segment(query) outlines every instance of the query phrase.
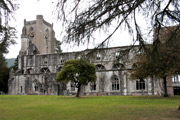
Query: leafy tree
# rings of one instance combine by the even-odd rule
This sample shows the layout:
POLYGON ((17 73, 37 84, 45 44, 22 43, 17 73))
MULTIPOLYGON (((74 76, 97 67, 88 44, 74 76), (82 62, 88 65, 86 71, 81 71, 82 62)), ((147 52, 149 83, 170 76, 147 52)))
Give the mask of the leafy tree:
POLYGON ((5 59, 3 55, 1 53, 0 55, 0 91, 4 91, 2 92, 7 93, 8 91, 8 84, 9 74, 9 70, 7 66, 6 65, 5 59))
POLYGON ((9 26, 9 21, 13 16, 13 12, 17 9, 17 5, 14 0, 0 0, 0 91, 7 93, 9 73, 9 69, 7 68, 4 56, 4 54, 7 54, 8 52, 8 48, 11 44, 15 44, 16 43, 15 40, 16 36, 15 33, 16 33, 15 29, 9 26))
POLYGON ((9 72, 9 68, 8 68, 5 66, 0 66, 0 70, 1 68, 0 73, 0 91, 4 91, 2 92, 7 93, 8 91, 8 86, 9 72))
MULTIPOLYGON (((107 31, 111 26, 115 26, 113 31, 112 29, 108 36, 101 43, 98 47, 104 45, 105 42, 109 40, 114 34, 116 32, 120 29, 127 27, 129 32, 132 36, 134 41, 138 41, 142 47, 146 47, 145 44, 146 39, 151 32, 156 28, 158 34, 161 28, 165 26, 180 25, 180 19, 179 15, 180 9, 180 5, 179 7, 180 1, 178 0, 74 0, 73 2, 70 0, 58 0, 56 10, 59 12, 56 12, 59 19, 64 21, 64 23, 67 34, 63 39, 67 42, 75 42, 79 45, 80 43, 89 42, 89 38, 93 36, 96 31, 103 30, 107 31), (137 19, 141 16, 143 20, 144 18, 148 26, 141 26, 141 21, 137 19), (144 30, 146 30, 146 35, 144 31, 144 30)), ((152 45, 156 45, 157 41, 152 45)))
MULTIPOLYGON (((175 74, 180 74, 180 62, 179 64, 180 58, 180 43, 179 39, 180 37, 179 35, 173 36, 172 40, 170 41, 162 41, 158 48, 156 48, 158 52, 154 52, 152 48, 154 46, 149 46, 150 50, 150 53, 146 54, 147 53, 142 53, 136 57, 140 59, 136 62, 136 66, 132 71, 131 77, 134 79, 140 79, 144 78, 151 77, 155 76, 157 78, 161 78, 163 79, 164 87, 164 96, 166 97, 168 96, 167 89, 167 84, 166 86, 167 81, 168 80, 166 80, 168 76, 171 76, 175 74)), ((165 37, 170 37, 168 36, 167 36, 165 37)))
POLYGON ((8 49, 9 45, 14 44, 16 43, 14 39, 15 39, 16 36, 15 35, 16 32, 15 29, 9 26, 9 20, 13 17, 13 13, 17 8, 17 4, 14 3, 14 0, 1 0, 0 3, 0 49, 1 53, 8 53, 8 49))
POLYGON ((86 85, 90 82, 94 82, 96 79, 96 74, 95 65, 86 61, 87 60, 80 59, 76 59, 78 60, 70 60, 66 61, 60 72, 57 73, 57 78, 56 76, 57 82, 66 82, 66 83, 70 81, 74 83, 75 83, 76 88, 78 88, 76 97, 79 97, 80 92, 81 88, 82 85, 86 85))

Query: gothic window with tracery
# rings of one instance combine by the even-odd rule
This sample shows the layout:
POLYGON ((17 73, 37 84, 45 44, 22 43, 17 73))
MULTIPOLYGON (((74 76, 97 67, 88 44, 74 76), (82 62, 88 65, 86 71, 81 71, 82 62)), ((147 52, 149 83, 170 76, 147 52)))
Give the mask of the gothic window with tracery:
POLYGON ((112 80, 112 90, 119 90, 119 84, 120 86, 119 81, 119 80, 117 76, 115 75, 113 75, 112 80))
POLYGON ((174 84, 179 83, 180 83, 180 75, 176 74, 178 75, 174 75, 173 74, 172 81, 174 84))
POLYGON ((136 90, 145 90, 145 81, 142 79, 138 80, 136 82, 136 90))
POLYGON ((103 65, 99 64, 97 65, 96 66, 96 70, 105 70, 105 67, 103 65))
POLYGON ((36 78, 33 82, 34 84, 34 91, 38 91, 38 82, 36 78))
POLYGON ((116 58, 119 58, 120 54, 120 52, 116 52, 115 55, 116 58))
POLYGON ((123 64, 119 63, 115 64, 114 64, 112 68, 115 69, 124 69, 125 68, 123 64))
POLYGON ((40 73, 49 73, 51 71, 46 67, 40 69, 40 73))
POLYGON ((31 68, 28 68, 25 73, 26 74, 30 74, 34 72, 35 71, 31 68))
POLYGON ((101 60, 102 56, 100 53, 97 53, 96 56, 96 60, 101 60))

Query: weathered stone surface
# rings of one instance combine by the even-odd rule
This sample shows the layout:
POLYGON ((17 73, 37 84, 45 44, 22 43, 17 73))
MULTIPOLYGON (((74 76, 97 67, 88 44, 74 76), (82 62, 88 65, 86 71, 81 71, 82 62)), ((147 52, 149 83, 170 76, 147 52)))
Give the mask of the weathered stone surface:
POLYGON ((158 79, 153 80, 149 78, 144 80, 144 88, 137 89, 137 82, 129 79, 129 71, 132 67, 134 62, 137 61, 133 57, 135 53, 138 46, 137 46, 126 55, 120 59, 117 59, 121 52, 131 46, 117 47, 100 49, 93 53, 89 55, 88 54, 92 50, 86 50, 77 52, 55 53, 55 34, 52 25, 45 21, 41 15, 38 15, 36 20, 27 22, 25 19, 24 26, 22 32, 22 45, 20 53, 18 57, 18 71, 14 72, 14 71, 10 74, 9 85, 9 94, 23 94, 46 95, 72 95, 76 94, 76 88, 74 88, 73 83, 63 84, 65 83, 56 83, 56 73, 61 70, 63 65, 66 60, 74 59, 78 59, 84 57, 96 65, 97 69, 96 76, 97 74, 97 79, 95 83, 90 83, 86 86, 82 86, 82 95, 162 95, 163 92, 162 81, 158 79))

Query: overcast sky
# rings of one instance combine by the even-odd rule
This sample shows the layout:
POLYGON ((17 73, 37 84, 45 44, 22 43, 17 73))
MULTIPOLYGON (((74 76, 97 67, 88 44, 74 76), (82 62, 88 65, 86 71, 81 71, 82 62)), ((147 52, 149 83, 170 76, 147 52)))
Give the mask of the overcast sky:
MULTIPOLYGON (((44 18, 47 22, 52 23, 54 24, 54 28, 57 40, 61 40, 61 23, 56 21, 58 20, 56 18, 52 13, 55 8, 55 3, 51 1, 56 1, 54 0, 39 0, 41 1, 35 0, 18 0, 20 5, 18 10, 17 10, 15 14, 15 19, 17 20, 11 20, 10 25, 16 28, 18 33, 17 32, 17 37, 18 37, 16 41, 18 43, 15 45, 11 45, 9 49, 9 53, 4 57, 9 58, 16 58, 21 48, 21 36, 24 20, 25 18, 27 22, 28 21, 34 20, 36 19, 36 15, 43 15, 44 18)), ((129 37, 127 32, 125 32, 121 31, 121 32, 116 33, 112 41, 111 39, 110 45, 111 47, 116 46, 122 46, 131 44, 132 42, 129 37)), ((102 34, 97 36, 99 37, 92 43, 91 43, 87 46, 88 45, 83 45, 79 47, 77 46, 76 46, 72 48, 66 44, 61 45, 63 52, 72 51, 85 50, 83 49, 91 48, 95 45, 101 41, 97 41, 101 39, 103 39, 105 35, 102 34)))

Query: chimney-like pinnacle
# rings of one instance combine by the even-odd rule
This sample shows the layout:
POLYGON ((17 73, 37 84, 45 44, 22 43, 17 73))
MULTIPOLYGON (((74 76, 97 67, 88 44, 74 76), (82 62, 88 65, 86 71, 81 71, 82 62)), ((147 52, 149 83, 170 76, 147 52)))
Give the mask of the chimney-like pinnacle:
POLYGON ((39 19, 43 19, 43 15, 37 15, 36 18, 39 19))

